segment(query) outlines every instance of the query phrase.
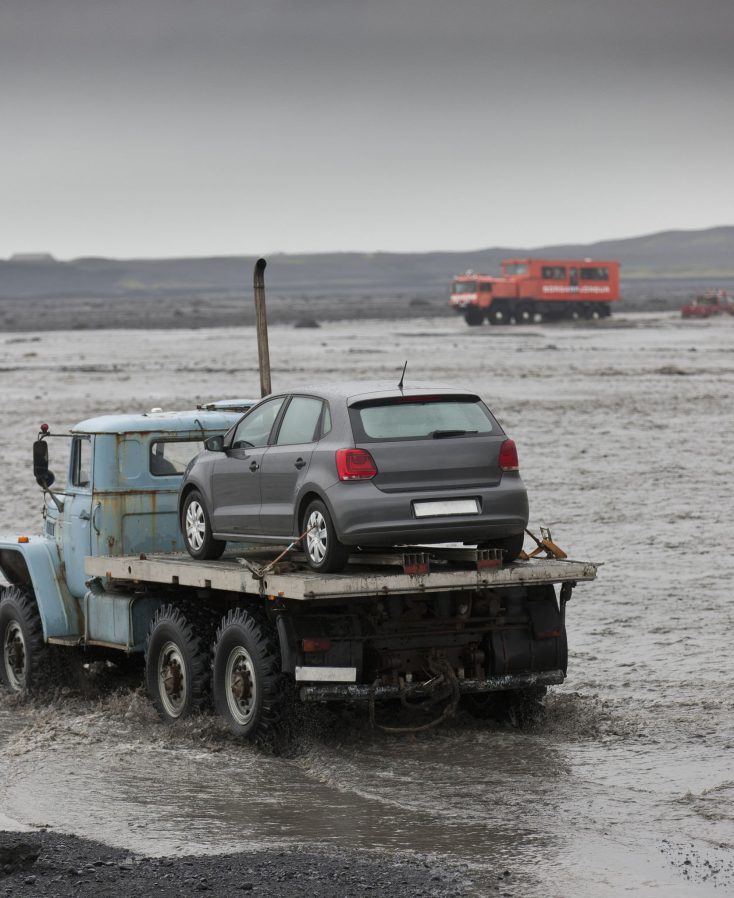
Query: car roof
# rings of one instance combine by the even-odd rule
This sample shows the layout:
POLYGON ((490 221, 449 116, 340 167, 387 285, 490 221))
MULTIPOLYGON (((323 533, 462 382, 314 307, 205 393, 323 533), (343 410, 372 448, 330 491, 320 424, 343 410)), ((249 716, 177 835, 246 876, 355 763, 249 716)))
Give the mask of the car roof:
POLYGON ((349 381, 345 382, 300 385, 274 394, 291 393, 310 395, 315 395, 328 400, 344 400, 349 404, 363 400, 386 398, 399 398, 403 396, 448 395, 464 395, 478 398, 475 391, 459 387, 442 384, 420 383, 408 382, 401 390, 395 382, 377 381, 349 381))

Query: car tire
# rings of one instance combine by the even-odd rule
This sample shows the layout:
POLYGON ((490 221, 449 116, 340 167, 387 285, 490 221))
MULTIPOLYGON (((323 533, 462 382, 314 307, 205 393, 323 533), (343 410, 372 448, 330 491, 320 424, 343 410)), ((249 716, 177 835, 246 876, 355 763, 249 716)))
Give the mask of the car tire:
POLYGON ((518 304, 515 315, 516 324, 526 325, 524 324, 533 324, 535 320, 535 312, 534 305, 530 302, 522 302, 518 304))
POLYGON ((338 539, 329 511, 321 500, 313 500, 307 507, 303 517, 302 532, 309 531, 303 539, 303 546, 307 561, 312 570, 322 573, 334 573, 342 571, 345 567, 351 554, 351 548, 342 544, 338 539))
POLYGON ((515 560, 523 549, 524 539, 524 532, 522 533, 499 539, 493 539, 482 542, 478 548, 490 548, 502 550, 502 560, 503 564, 508 564, 515 560))
POLYGON ((230 609, 218 628, 214 649, 212 671, 212 695, 216 711, 225 720, 232 734, 273 747, 277 746, 278 739, 284 732, 288 719, 290 689, 288 676, 281 671, 281 655, 276 635, 267 622, 258 620, 255 615, 242 608, 230 609))
POLYGON ((179 608, 169 604, 157 610, 150 625, 145 647, 146 681, 148 693, 160 717, 168 724, 202 710, 207 696, 210 679, 210 645, 207 636, 212 633, 197 632, 193 620, 179 608))
POLYGON ((189 554, 194 558, 200 560, 216 560, 222 555, 226 547, 226 542, 213 538, 209 515, 202 496, 199 492, 194 490, 187 495, 183 506, 181 518, 181 527, 186 548, 189 554))

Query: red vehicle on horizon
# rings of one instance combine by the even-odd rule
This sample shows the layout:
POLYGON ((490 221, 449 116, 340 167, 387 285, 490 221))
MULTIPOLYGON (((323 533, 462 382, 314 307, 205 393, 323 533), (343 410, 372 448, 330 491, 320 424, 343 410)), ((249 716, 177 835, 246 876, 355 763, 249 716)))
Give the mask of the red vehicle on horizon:
POLYGON ((501 277, 478 274, 470 271, 454 278, 451 291, 450 305, 472 326, 481 325, 485 319, 492 325, 533 323, 548 318, 589 319, 610 317, 612 302, 619 300, 619 261, 526 259, 504 259, 501 277))
POLYGON ((683 306, 681 310, 681 318, 689 318, 706 319, 726 314, 734 315, 734 304, 725 291, 720 290, 695 297, 693 301, 683 306))

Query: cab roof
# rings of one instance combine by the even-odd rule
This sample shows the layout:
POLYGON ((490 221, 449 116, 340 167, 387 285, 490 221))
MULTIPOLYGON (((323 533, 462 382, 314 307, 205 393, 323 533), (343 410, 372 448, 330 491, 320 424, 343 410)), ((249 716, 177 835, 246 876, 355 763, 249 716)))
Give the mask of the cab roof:
POLYGON ((226 431, 241 417, 244 411, 216 411, 198 410, 164 412, 156 409, 148 413, 105 415, 84 420, 72 428, 71 433, 96 434, 115 434, 163 432, 167 433, 201 431, 202 427, 207 434, 226 431))

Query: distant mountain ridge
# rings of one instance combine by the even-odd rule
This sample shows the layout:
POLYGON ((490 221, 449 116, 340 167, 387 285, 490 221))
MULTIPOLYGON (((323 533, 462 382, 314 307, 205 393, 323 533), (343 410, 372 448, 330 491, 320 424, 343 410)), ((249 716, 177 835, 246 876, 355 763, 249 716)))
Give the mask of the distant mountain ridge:
MULTIPOLYGON (((568 244, 533 248, 499 247, 463 252, 278 254, 268 257, 267 288, 276 295, 385 295, 391 293, 423 295, 445 295, 452 276, 467 269, 498 274, 502 258, 531 256, 538 257, 617 259, 622 263, 622 283, 660 282, 734 280, 734 225, 701 230, 662 232, 639 237, 583 244, 568 244)), ((82 258, 60 262, 40 252, 0 261, 0 298, 62 297, 133 297, 155 294, 216 296, 251 290, 254 256, 148 259, 82 258)))

